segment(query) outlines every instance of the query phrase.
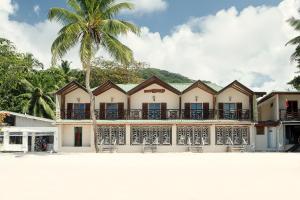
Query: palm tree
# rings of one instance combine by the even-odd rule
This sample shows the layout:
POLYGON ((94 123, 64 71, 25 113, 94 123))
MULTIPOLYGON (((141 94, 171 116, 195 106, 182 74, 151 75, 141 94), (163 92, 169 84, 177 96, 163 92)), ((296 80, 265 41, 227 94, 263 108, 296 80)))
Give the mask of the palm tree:
POLYGON ((16 98, 20 99, 20 103, 22 106, 22 112, 25 113, 40 117, 44 117, 54 119, 55 115, 54 113, 55 105, 55 104, 52 98, 51 98, 54 92, 53 91, 55 90, 55 86, 51 86, 51 88, 49 88, 48 81, 45 81, 43 77, 37 76, 32 76, 30 81, 29 81, 25 79, 21 80, 22 89, 24 92, 16 98))
POLYGON ((130 63, 133 59, 133 54, 130 49, 119 41, 117 37, 121 34, 127 34, 128 32, 139 33, 139 29, 132 23, 122 20, 116 19, 116 17, 123 9, 133 9, 133 4, 129 3, 117 3, 117 0, 68 0, 67 2, 71 9, 71 11, 63 8, 51 8, 48 15, 49 20, 54 20, 61 23, 63 27, 59 32, 57 37, 53 43, 51 48, 52 56, 52 63, 54 63, 68 52, 72 48, 78 43, 80 47, 79 53, 83 69, 85 70, 85 84, 90 96, 91 109, 90 111, 93 122, 94 140, 96 153, 99 151, 96 131, 96 123, 94 97, 90 85, 91 62, 95 54, 99 49, 101 47, 109 53, 115 59, 123 63, 130 63))
POLYGON ((68 83, 73 79, 75 78, 71 76, 71 67, 70 69, 71 62, 70 62, 66 60, 62 60, 61 62, 60 69, 62 70, 65 82, 68 83))
MULTIPOLYGON (((291 56, 291 60, 297 62, 299 67, 300 63, 300 36, 298 36, 294 38, 289 41, 288 41, 286 45, 296 45, 296 47, 295 51, 291 56)), ((292 27, 295 27, 293 28, 297 31, 300 31, 300 20, 298 19, 292 18, 291 17, 288 21, 292 27)))

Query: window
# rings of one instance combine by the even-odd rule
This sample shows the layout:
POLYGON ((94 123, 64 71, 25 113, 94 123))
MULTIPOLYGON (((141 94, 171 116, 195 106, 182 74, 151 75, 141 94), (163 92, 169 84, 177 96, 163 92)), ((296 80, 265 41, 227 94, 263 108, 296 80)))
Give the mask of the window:
POLYGON ((118 104, 116 103, 107 103, 106 106, 106 118, 109 119, 118 119, 118 104))
POLYGON ((2 132, 0 132, 0 145, 2 145, 4 141, 4 133, 2 132))
POLYGON ((148 108, 148 119, 160 119, 161 117, 161 104, 159 103, 149 103, 148 108))
POLYGON ((236 103, 224 103, 223 111, 224 119, 236 119, 237 115, 237 107, 236 103))
POLYGON ((82 127, 75 127, 74 130, 74 146, 77 147, 81 147, 82 145, 82 127))
POLYGON ((152 126, 154 127, 132 127, 131 132, 131 145, 171 145, 172 143, 172 134, 171 127, 163 126, 156 126, 158 127, 152 126))
POLYGON ((74 115, 75 119, 85 119, 85 107, 86 105, 82 103, 74 103, 74 115))
POLYGON ((219 145, 248 145, 250 140, 249 137, 249 128, 247 127, 237 127, 226 126, 222 127, 216 127, 216 144, 219 145))
POLYGON ((22 144, 22 140, 23 138, 22 133, 10 133, 9 140, 9 144, 22 144))
POLYGON ((264 127, 262 126, 258 127, 256 127, 256 135, 264 135, 264 127))
POLYGON ((125 126, 99 126, 97 130, 98 136, 98 140, 100 143, 100 145, 125 145, 126 143, 126 139, 125 126))
POLYGON ((209 127, 205 126, 180 126, 178 127, 177 128, 177 145, 191 145, 195 146, 200 145, 209 145, 210 141, 209 134, 209 127))
POLYGON ((202 103, 191 103, 191 118, 194 119, 202 119, 203 117, 203 107, 202 103))

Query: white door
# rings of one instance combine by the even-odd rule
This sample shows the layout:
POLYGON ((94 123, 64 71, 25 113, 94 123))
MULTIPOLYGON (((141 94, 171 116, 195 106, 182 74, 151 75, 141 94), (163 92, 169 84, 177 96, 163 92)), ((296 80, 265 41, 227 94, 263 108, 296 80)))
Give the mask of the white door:
POLYGON ((274 129, 272 128, 268 128, 268 132, 267 136, 268 142, 268 148, 271 149, 275 149, 276 147, 276 135, 275 135, 276 133, 274 129))

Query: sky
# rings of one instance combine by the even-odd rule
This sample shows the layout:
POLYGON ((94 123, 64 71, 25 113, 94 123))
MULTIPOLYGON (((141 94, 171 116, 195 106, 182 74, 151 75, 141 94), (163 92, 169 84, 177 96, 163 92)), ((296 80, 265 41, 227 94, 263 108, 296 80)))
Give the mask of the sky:
MULTIPOLYGON (((284 46, 287 41, 298 34, 285 21, 291 17, 300 17, 297 11, 300 7, 300 0, 191 0, 187 1, 179 0, 127 0, 135 4, 135 10, 122 13, 119 17, 133 22, 141 27, 142 32, 139 37, 132 34, 120 36, 120 40, 132 49, 136 60, 148 63, 152 67, 163 69, 184 75, 196 80, 208 80, 224 86, 235 80, 239 81, 254 90, 265 91, 293 89, 286 83, 294 77, 297 70, 294 63, 291 63, 289 58, 294 50, 294 46, 284 46)), ((33 53, 46 66, 50 66, 51 56, 50 47, 60 28, 59 24, 47 21, 47 13, 50 7, 66 7, 66 0, 0 0, 0 36, 12 40, 20 51, 33 53)), ((78 55, 78 47, 75 47, 64 59, 71 61, 74 67, 81 67, 78 55)), ((100 50, 99 55, 107 56, 106 52, 100 50)))

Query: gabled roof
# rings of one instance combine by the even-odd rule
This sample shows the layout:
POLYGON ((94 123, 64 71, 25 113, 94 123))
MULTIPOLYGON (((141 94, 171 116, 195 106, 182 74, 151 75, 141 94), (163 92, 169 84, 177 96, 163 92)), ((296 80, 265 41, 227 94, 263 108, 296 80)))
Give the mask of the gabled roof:
POLYGON ((83 89, 84 91, 88 92, 86 88, 76 81, 72 81, 56 92, 56 94, 62 95, 63 94, 67 94, 79 88, 83 89))
POLYGON ((93 90, 93 94, 96 96, 102 93, 103 93, 108 90, 112 88, 116 89, 117 90, 126 94, 126 91, 125 91, 117 85, 112 82, 112 81, 109 80, 104 83, 100 85, 100 86, 93 90))
POLYGON ((215 94, 218 92, 216 91, 209 86, 207 85, 203 82, 199 80, 197 81, 192 84, 181 93, 185 93, 195 88, 199 88, 211 94, 215 94))
POLYGON ((245 94, 246 95, 250 96, 251 95, 257 95, 257 97, 260 97, 266 94, 265 92, 255 92, 250 89, 238 81, 236 80, 234 81, 219 91, 218 94, 222 93, 224 91, 229 88, 232 88, 240 92, 245 94))
POLYGON ((16 116, 30 119, 41 121, 52 123, 56 122, 55 121, 50 119, 39 117, 34 116, 26 114, 17 113, 9 111, 0 111, 0 113, 7 113, 7 114, 16 116))
POLYGON ((173 87, 169 84, 163 81, 157 77, 155 76, 152 77, 146 80, 140 84, 133 88, 129 91, 128 92, 129 95, 131 95, 149 86, 153 84, 157 84, 163 87, 176 94, 180 95, 181 93, 180 91, 173 87))
POLYGON ((278 94, 281 95, 300 95, 300 91, 274 91, 268 94, 258 101, 258 104, 260 104, 274 96, 278 94))

